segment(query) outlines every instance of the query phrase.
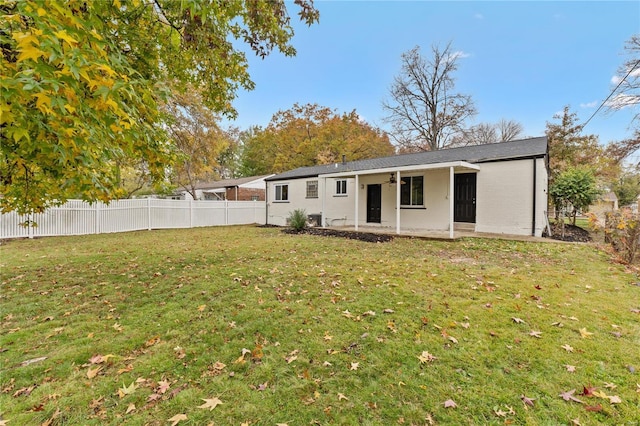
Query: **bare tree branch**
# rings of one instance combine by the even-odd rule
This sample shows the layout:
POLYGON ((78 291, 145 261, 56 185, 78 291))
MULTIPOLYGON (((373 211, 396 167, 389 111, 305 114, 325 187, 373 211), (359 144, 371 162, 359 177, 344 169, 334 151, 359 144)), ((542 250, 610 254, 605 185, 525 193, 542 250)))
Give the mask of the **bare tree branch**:
POLYGON ((432 58, 427 60, 421 54, 418 46, 401 55, 402 66, 400 75, 396 76, 389 90, 389 100, 384 100, 382 106, 388 113, 386 120, 392 127, 391 137, 403 151, 415 151, 438 150, 450 145, 454 136, 462 130, 464 122, 477 112, 470 96, 453 93, 455 82, 453 75, 457 69, 457 62, 461 54, 452 50, 451 43, 442 49, 435 45, 431 47, 432 58))

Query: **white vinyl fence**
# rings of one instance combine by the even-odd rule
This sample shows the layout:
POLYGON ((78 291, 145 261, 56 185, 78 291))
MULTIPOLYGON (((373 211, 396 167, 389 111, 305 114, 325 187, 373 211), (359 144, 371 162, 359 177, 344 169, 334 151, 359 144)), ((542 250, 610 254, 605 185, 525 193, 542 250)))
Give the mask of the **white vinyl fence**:
POLYGON ((63 205, 49 209, 43 213, 26 216, 10 213, 0 215, 0 239, 108 233, 142 230, 248 224, 265 224, 266 206, 265 201, 226 201, 143 199, 116 200, 108 204, 98 203, 90 204, 80 200, 70 200, 63 205), (31 222, 36 226, 24 226, 31 222))

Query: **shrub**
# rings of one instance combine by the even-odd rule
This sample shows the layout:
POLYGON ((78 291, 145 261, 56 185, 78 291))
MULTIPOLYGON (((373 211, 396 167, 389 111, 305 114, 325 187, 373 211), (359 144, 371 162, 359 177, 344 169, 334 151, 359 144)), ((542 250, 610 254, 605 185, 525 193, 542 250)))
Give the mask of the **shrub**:
POLYGON ((290 213, 288 220, 290 226, 296 231, 300 231, 306 228, 307 224, 307 215, 305 209, 297 209, 290 213))
POLYGON ((607 212, 605 217, 604 234, 605 242, 609 243, 625 263, 630 264, 634 262, 638 253, 640 246, 640 215, 632 213, 629 209, 611 212, 607 212))

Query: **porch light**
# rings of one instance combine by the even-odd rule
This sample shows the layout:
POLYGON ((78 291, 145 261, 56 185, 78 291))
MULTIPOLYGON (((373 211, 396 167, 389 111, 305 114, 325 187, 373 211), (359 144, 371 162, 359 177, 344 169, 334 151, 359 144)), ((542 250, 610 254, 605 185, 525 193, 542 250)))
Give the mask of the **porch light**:
POLYGON ((395 174, 393 173, 390 174, 389 184, 395 184, 397 183, 395 174))

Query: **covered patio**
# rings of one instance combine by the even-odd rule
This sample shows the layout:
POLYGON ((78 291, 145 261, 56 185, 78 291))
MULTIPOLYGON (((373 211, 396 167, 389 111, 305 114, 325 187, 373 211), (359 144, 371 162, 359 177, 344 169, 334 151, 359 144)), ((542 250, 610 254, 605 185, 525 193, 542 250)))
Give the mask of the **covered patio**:
MULTIPOLYGON (((461 201, 460 194, 456 195, 454 181, 456 173, 477 173, 480 169, 480 165, 469 163, 465 161, 454 161, 452 162, 414 165, 332 173, 317 176, 323 180, 325 188, 327 179, 351 178, 355 180, 355 189, 353 216, 354 225, 352 229, 356 231, 360 230, 363 221, 360 217, 360 193, 364 188, 363 177, 378 177, 377 180, 395 187, 395 227, 393 231, 396 235, 421 233, 428 234, 432 238, 443 238, 452 239, 456 237, 456 233, 465 232, 463 229, 456 231, 455 215, 456 200, 461 201), (448 173, 448 179, 447 183, 440 182, 436 185, 444 186, 446 191, 448 224, 448 230, 435 230, 415 229, 403 224, 403 211, 411 210, 402 201, 401 186, 404 182, 403 178, 407 179, 418 174, 423 174, 428 171, 444 171, 448 173)), ((465 201, 472 205, 475 213, 475 182, 474 180, 473 197, 465 201)), ((322 209, 323 215, 321 223, 326 224, 324 215, 326 211, 325 200, 324 196, 322 209)), ((389 231, 389 227, 384 228, 375 226, 367 226, 367 228, 389 231)), ((434 185, 428 180, 423 186, 434 185)), ((364 196, 371 197, 371 192, 367 191, 364 196)), ((366 200, 368 209, 371 200, 366 200)), ((422 209, 426 210, 423 204, 422 209)))

